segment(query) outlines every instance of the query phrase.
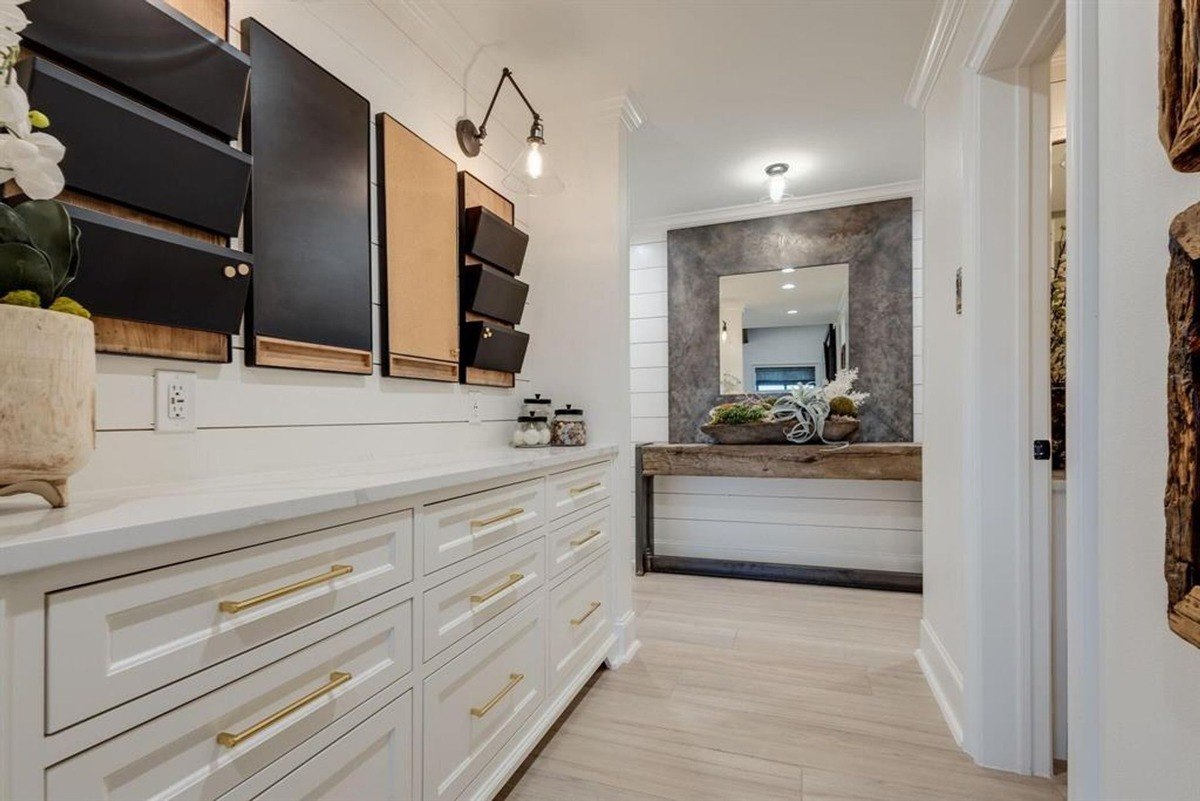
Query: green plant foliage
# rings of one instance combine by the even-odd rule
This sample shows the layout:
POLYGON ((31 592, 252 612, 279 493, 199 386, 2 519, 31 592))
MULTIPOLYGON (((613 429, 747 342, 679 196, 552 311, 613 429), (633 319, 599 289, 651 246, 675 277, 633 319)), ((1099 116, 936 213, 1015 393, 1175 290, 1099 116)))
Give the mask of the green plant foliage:
POLYGON ((53 200, 31 200, 14 207, 0 204, 0 294, 23 290, 36 293, 43 307, 50 307, 77 275, 80 258, 80 230, 72 224, 65 206, 53 200))
POLYGON ((760 422, 768 416, 768 409, 760 402, 739 402, 719 405, 710 411, 710 422, 714 424, 739 425, 760 422))
POLYGON ((850 398, 843 396, 838 396, 833 398, 829 402, 830 414, 833 415, 848 417, 857 417, 857 406, 850 398))
POLYGON ((40 308, 41 302, 39 295, 35 292, 28 290, 13 290, 0 297, 0 304, 37 308, 40 308))
POLYGON ((53 301, 49 308, 50 310, 68 314, 76 315, 88 319, 92 318, 90 312, 76 301, 63 295, 53 301))

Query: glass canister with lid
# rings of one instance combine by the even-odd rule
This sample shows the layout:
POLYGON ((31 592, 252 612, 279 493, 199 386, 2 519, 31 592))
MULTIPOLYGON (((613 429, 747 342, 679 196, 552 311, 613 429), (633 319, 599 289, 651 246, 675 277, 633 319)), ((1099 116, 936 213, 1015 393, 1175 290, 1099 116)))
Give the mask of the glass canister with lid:
POLYGON ((551 431, 547 417, 540 415, 523 415, 518 418, 517 425, 513 433, 511 443, 514 447, 522 448, 543 447, 549 446, 551 442, 551 431))
POLYGON ((570 447, 587 445, 587 429, 585 417, 582 409, 573 408, 569 403, 565 408, 555 410, 555 416, 552 427, 552 436, 551 443, 556 446, 570 447))
POLYGON ((524 398, 521 414, 524 416, 539 416, 544 417, 549 421, 552 416, 552 400, 548 398, 543 398, 541 394, 537 393, 531 398, 524 398))

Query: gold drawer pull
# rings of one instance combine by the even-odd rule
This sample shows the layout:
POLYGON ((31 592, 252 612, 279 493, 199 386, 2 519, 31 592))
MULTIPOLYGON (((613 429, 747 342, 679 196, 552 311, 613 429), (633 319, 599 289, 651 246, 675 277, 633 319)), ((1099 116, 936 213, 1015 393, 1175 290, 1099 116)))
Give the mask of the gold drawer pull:
POLYGON ((592 529, 583 537, 571 540, 569 544, 573 547, 579 547, 585 544, 601 534, 603 530, 599 529, 592 529))
POLYGON ((469 597, 472 604, 482 603, 511 588, 525 578, 524 574, 518 573, 512 573, 504 583, 480 595, 473 595, 469 597))
POLYGON ((573 495, 581 494, 588 491, 602 486, 602 481, 595 481, 580 487, 572 488, 568 491, 573 495))
POLYGON ((584 622, 603 605, 600 601, 590 603, 588 611, 578 618, 570 620, 570 624, 573 626, 579 626, 584 622))
POLYGON ((317 689, 276 712, 241 732, 236 733, 222 732, 217 735, 216 739, 219 744, 228 748, 234 748, 240 743, 315 701, 322 696, 332 691, 352 678, 350 672, 332 672, 328 682, 317 689))
POLYGON ((514 507, 505 512, 489 518, 481 520, 472 520, 470 524, 473 528, 480 528, 490 526, 497 523, 517 517, 525 513, 525 509, 518 507, 514 507))
POLYGON ((234 614, 244 610, 282 597, 353 572, 354 566, 334 564, 328 572, 269 591, 245 600, 221 601, 219 605, 220 612, 234 614))
POLYGON ((508 684, 502 689, 485 704, 481 707, 474 707, 469 710, 472 716, 480 718, 486 715, 492 709, 510 692, 525 678, 525 675, 520 673, 510 673, 508 684))

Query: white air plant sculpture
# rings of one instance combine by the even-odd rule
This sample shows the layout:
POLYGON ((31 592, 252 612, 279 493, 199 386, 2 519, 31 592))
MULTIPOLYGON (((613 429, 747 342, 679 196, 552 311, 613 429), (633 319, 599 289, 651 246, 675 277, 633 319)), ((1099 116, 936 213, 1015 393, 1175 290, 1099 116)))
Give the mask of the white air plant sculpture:
POLYGON ((3 78, 0 93, 0 183, 13 179, 25 195, 32 199, 48 199, 57 196, 64 188, 64 177, 59 165, 65 154, 65 148, 59 140, 41 130, 49 126, 49 119, 39 111, 31 110, 26 93, 17 82, 14 67, 20 56, 20 32, 30 23, 20 7, 28 0, 0 0, 0 51, 2 62, 3 78))
POLYGON ((853 391, 853 386, 858 377, 858 368, 839 369, 834 380, 819 388, 813 385, 801 384, 789 394, 778 399, 772 408, 772 420, 782 423, 794 422, 786 433, 787 440, 796 444, 802 444, 816 439, 826 444, 831 444, 824 438, 824 427, 830 413, 830 400, 836 397, 845 397, 854 402, 856 408, 860 408, 870 396, 866 393, 853 391))

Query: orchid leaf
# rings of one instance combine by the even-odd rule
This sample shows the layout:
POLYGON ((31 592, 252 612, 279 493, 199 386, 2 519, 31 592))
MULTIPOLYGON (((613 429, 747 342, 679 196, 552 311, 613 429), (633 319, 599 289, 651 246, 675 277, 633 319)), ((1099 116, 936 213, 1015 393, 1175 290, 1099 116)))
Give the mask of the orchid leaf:
MULTIPOLYGON (((45 254, 50 265, 52 278, 51 294, 66 281, 71 268, 72 254, 72 227, 69 214, 62 204, 52 200, 30 200, 19 205, 14 209, 24 222, 33 246, 45 254)), ((43 295, 44 303, 53 300, 53 294, 49 297, 43 295)))
POLYGON ((25 243, 9 242, 0 244, 0 294, 15 290, 30 290, 36 292, 44 305, 49 303, 54 297, 55 284, 50 263, 45 253, 25 243))
POLYGON ((0 242, 16 242, 32 244, 24 222, 11 206, 0 204, 0 242))

